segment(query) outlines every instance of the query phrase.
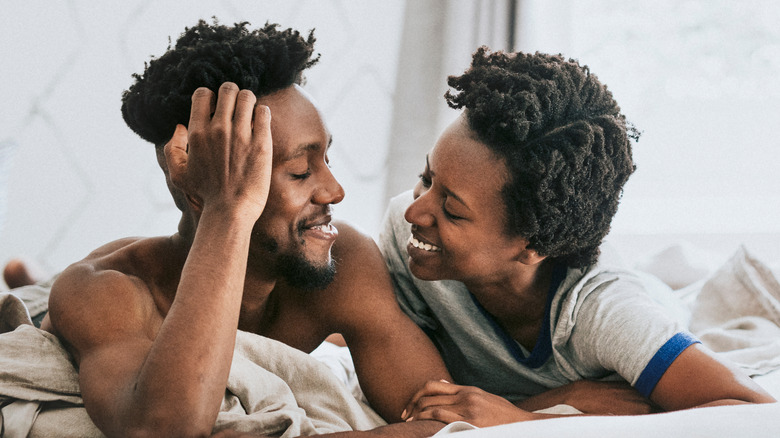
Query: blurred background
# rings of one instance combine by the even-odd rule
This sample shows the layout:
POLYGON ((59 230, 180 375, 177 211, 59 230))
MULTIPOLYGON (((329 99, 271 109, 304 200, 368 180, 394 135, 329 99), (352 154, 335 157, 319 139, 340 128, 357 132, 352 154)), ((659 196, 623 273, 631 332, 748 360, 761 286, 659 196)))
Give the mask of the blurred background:
POLYGON ((247 20, 255 27, 270 21, 305 32, 314 28, 321 61, 307 73, 307 88, 321 106, 335 141, 330 154, 333 170, 348 194, 334 214, 376 235, 388 198, 413 186, 423 165, 423 158, 443 128, 458 114, 443 103, 447 75, 461 73, 469 64, 471 53, 482 44, 498 49, 561 53, 586 64, 612 91, 628 118, 644 133, 634 149, 638 169, 627 186, 610 238, 631 257, 681 238, 727 251, 744 241, 760 255, 780 258, 780 137, 774 131, 780 112, 780 3, 773 0, 449 0, 220 0, 180 2, 172 0, 70 1, 30 0, 1 2, 4 18, 0 33, 0 225, 0 264, 12 257, 24 257, 53 274, 108 241, 132 235, 150 236, 175 233, 179 217, 155 160, 153 146, 139 139, 125 126, 120 113, 120 96, 151 56, 160 56, 186 27, 215 16, 225 25, 247 20))

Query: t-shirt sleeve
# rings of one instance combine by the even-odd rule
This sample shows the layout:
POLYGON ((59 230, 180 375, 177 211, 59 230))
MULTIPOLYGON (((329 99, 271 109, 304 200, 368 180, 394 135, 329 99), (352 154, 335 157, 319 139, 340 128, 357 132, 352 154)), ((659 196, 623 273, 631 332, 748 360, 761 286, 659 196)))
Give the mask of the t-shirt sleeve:
POLYGON ((394 289, 399 306, 414 322, 424 330, 429 330, 437 327, 436 321, 432 314, 430 309, 414 283, 412 275, 408 268, 407 261, 406 243, 410 235, 410 225, 404 220, 404 212, 413 199, 411 191, 397 196, 391 200, 381 226, 379 238, 379 247, 384 257, 394 284, 394 289))
POLYGON ((576 322, 572 331, 571 346, 583 365, 583 369, 610 371, 615 372, 633 385, 645 396, 649 396, 660 378, 680 353, 694 343, 698 342, 673 315, 672 310, 664 307, 651 297, 646 285, 638 278, 615 278, 610 281, 604 282, 582 298, 578 308, 576 322))

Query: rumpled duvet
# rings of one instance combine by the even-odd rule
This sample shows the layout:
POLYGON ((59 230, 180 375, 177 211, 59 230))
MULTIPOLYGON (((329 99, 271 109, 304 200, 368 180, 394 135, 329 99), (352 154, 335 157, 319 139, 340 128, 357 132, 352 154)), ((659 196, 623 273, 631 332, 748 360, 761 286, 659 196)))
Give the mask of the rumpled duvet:
POLYGON ((744 247, 740 247, 732 257, 704 282, 692 306, 690 329, 709 348, 738 365, 751 376, 760 376, 780 369, 780 284, 772 271, 757 259, 751 256, 744 247))
MULTIPOLYGON (((225 396, 213 432, 227 429, 286 437, 302 436, 341 431, 371 429, 385 423, 374 411, 354 397, 349 390, 327 367, 307 354, 279 342, 239 330, 225 396)), ((103 436, 88 417, 80 395, 78 375, 70 356, 56 337, 31 325, 25 305, 14 294, 0 294, 0 401, 0 437, 98 437, 103 436)))

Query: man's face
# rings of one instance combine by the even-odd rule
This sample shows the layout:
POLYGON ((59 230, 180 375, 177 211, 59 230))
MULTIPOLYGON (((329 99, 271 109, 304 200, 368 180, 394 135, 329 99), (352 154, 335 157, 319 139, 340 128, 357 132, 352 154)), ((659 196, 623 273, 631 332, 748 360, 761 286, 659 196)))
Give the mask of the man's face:
POLYGON ((257 258, 265 270, 270 265, 272 274, 283 278, 292 286, 302 288, 322 288, 331 281, 335 272, 329 251, 339 232, 331 224, 330 205, 341 202, 345 192, 329 170, 327 152, 332 138, 317 108, 310 97, 299 86, 292 86, 259 99, 259 103, 270 107, 273 144, 273 168, 268 199, 264 210, 254 227, 250 261, 257 258))

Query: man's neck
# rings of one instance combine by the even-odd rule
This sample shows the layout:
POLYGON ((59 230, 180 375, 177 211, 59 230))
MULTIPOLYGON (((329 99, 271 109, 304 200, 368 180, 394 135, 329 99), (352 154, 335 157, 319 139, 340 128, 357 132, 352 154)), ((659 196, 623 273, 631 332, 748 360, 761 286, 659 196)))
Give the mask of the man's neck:
POLYGON ((245 281, 240 313, 239 320, 239 329, 256 333, 260 333, 267 327, 273 323, 277 318, 280 301, 280 293, 274 293, 277 285, 276 281, 261 277, 248 271, 245 281))

